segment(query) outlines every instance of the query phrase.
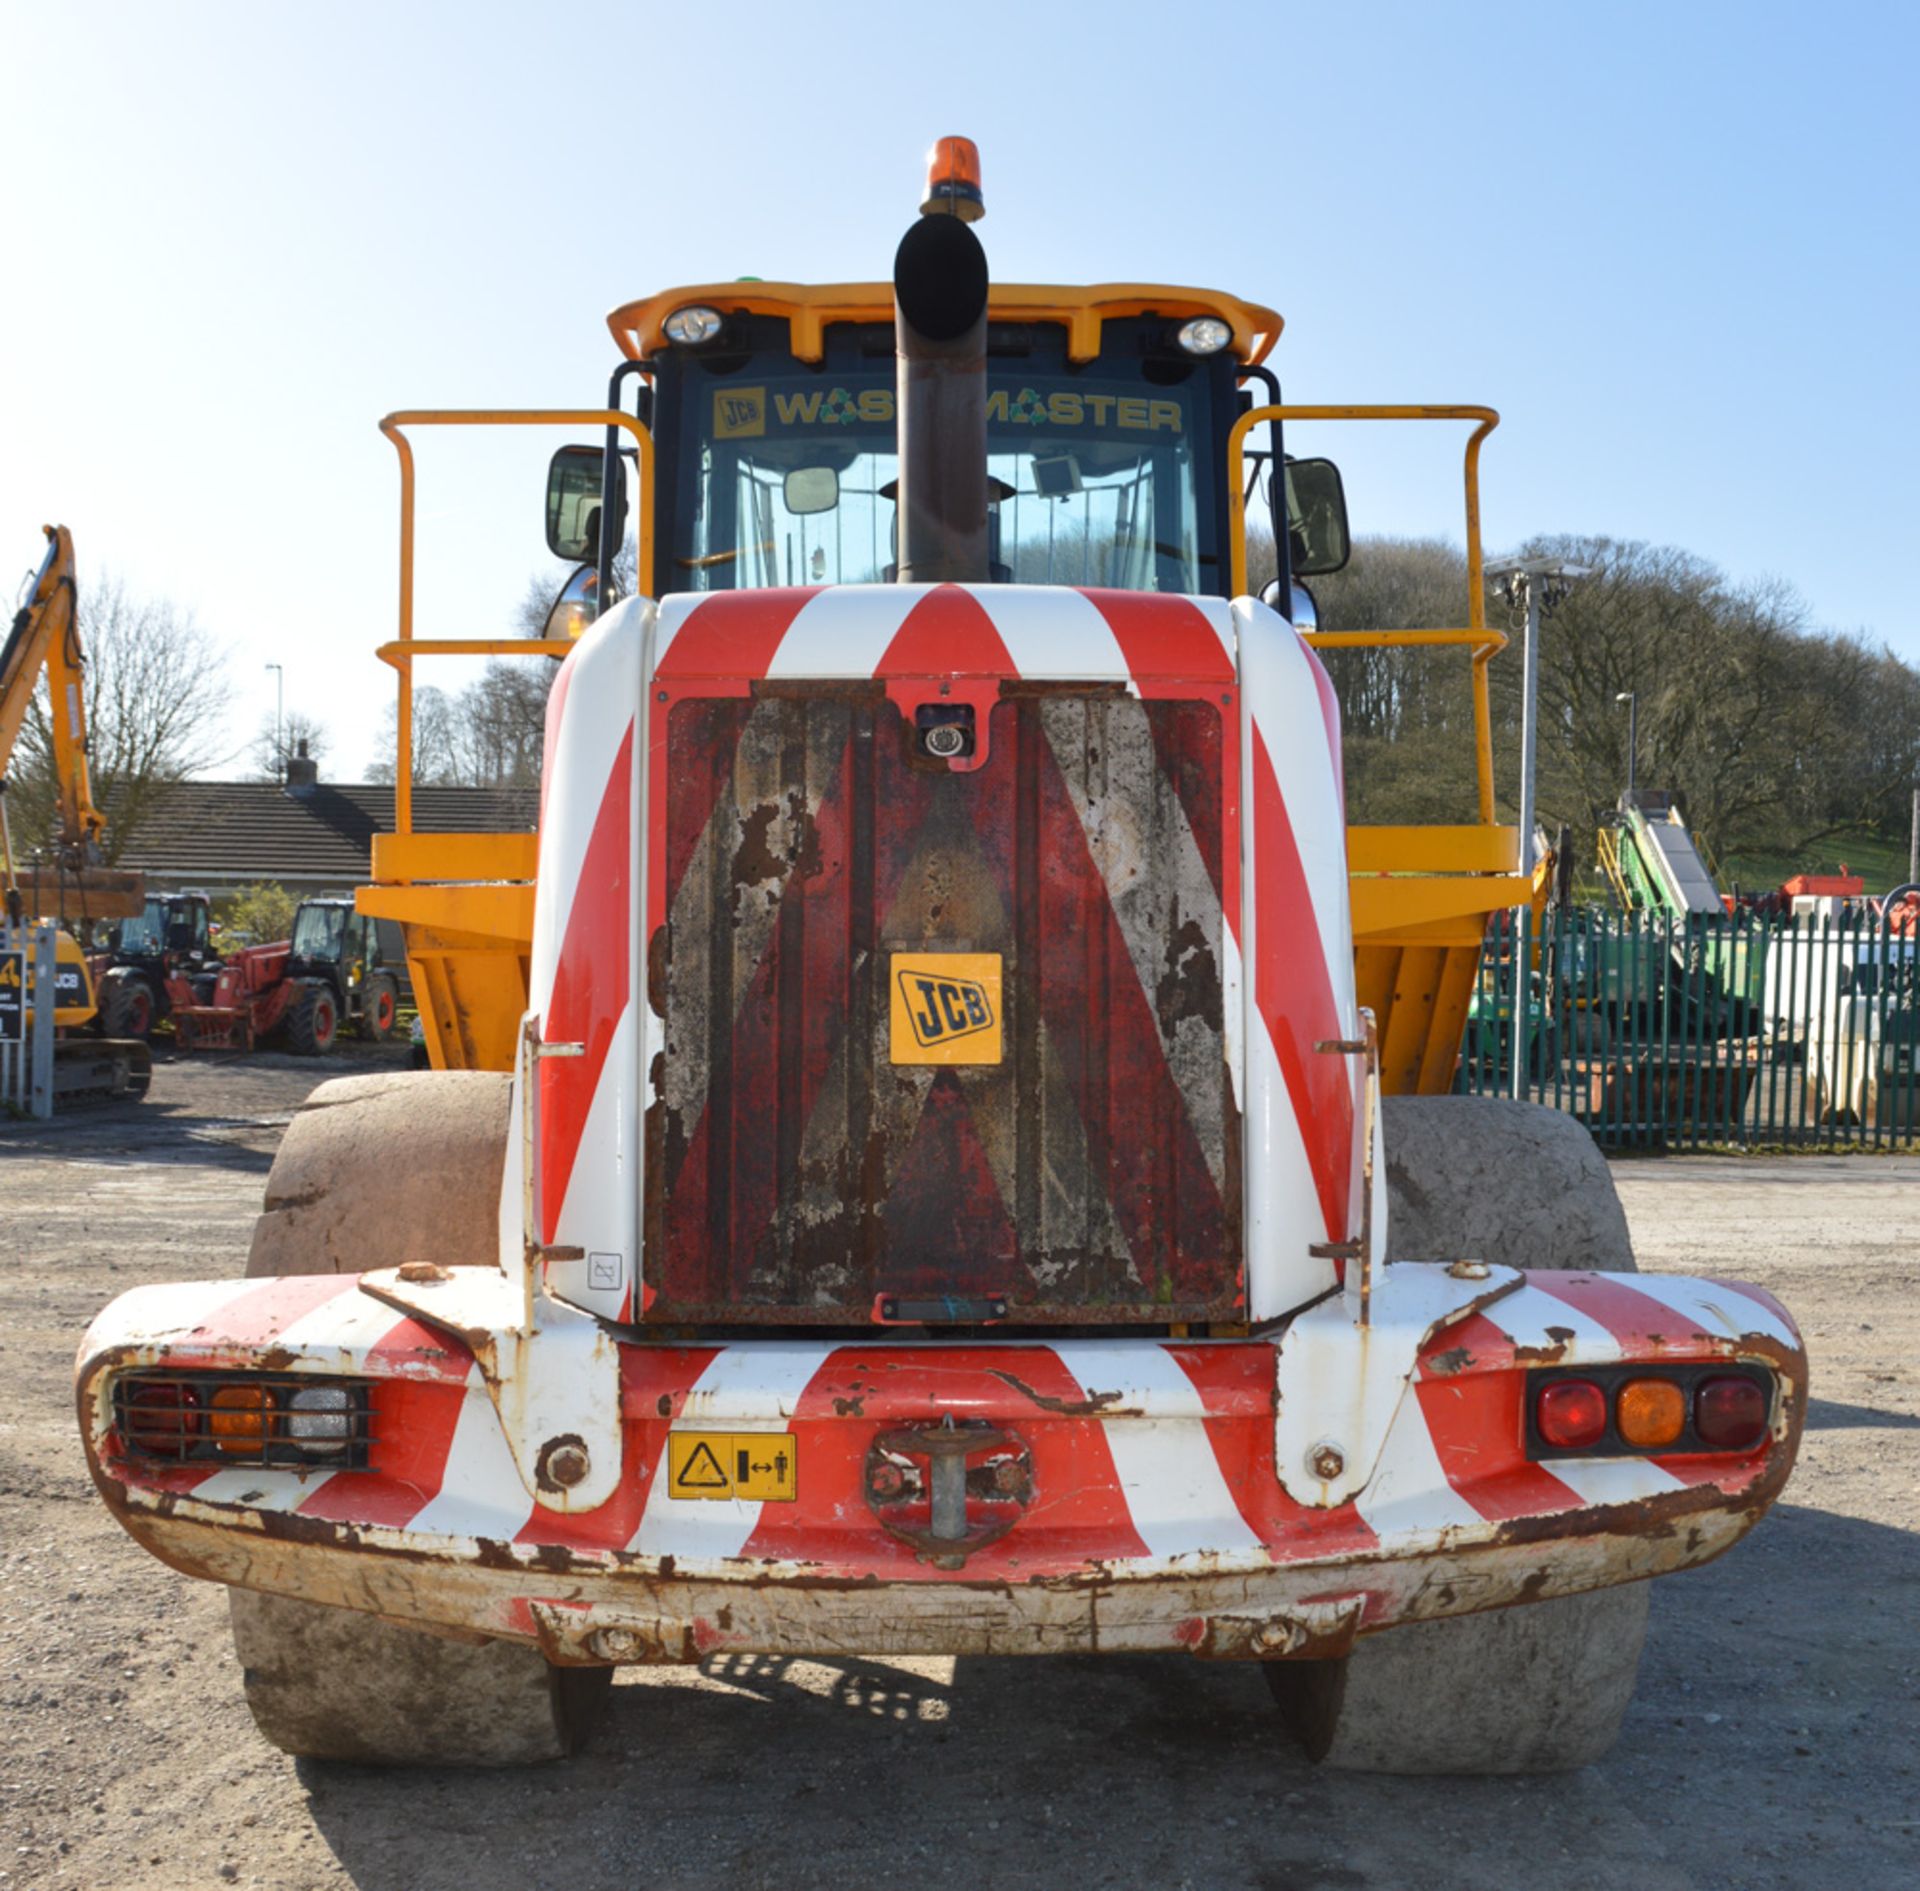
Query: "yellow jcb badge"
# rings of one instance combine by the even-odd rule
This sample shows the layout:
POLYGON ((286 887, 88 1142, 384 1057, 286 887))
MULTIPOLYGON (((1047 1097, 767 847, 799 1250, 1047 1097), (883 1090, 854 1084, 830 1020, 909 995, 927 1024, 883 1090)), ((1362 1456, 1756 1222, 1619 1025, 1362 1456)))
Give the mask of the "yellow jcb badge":
POLYGON ((895 1064, 942 1065, 993 1065, 1003 1061, 1002 992, 1002 959, 1000 954, 924 953, 892 955, 890 1055, 895 1064))
POLYGON ((751 1501, 794 1501, 797 1497, 797 1442, 786 1432, 735 1433, 672 1431, 668 1439, 669 1495, 679 1499, 739 1499, 751 1501))

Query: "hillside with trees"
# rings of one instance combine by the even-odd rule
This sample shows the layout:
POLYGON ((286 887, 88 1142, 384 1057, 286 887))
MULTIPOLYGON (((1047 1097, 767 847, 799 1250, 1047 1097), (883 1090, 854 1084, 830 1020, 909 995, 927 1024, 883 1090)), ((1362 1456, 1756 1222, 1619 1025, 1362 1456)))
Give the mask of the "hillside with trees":
MULTIPOLYGON (((1745 868, 1750 884, 1777 876, 1777 865, 1829 863, 1852 846, 1857 858, 1904 859, 1912 791, 1920 776, 1920 672, 1863 636, 1813 627, 1800 600, 1782 584, 1736 585, 1705 561, 1681 550, 1591 536, 1534 539, 1520 550, 1592 568, 1545 623, 1541 644, 1538 803, 1542 825, 1569 824, 1580 861, 1590 858, 1593 830, 1626 785, 1629 718, 1624 692, 1637 698, 1637 783, 1671 792, 1731 873, 1745 868)), ((1472 713, 1468 657, 1462 650, 1326 651, 1345 719, 1349 815, 1356 822, 1460 821, 1473 818, 1472 713)), ((1447 542, 1359 539, 1347 570, 1312 581, 1323 629, 1445 627, 1466 622, 1465 556, 1447 542)), ((1491 595, 1488 621, 1510 629, 1513 646, 1492 661, 1490 679, 1502 819, 1514 819, 1521 708, 1520 623, 1491 595)))

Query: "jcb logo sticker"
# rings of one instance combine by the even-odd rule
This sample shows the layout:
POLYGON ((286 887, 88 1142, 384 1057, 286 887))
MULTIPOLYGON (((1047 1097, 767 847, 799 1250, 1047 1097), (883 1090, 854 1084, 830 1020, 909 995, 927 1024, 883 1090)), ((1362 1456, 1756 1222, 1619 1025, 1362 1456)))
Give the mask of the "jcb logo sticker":
POLYGON ((971 1065, 998 1064, 1002 1059, 1002 962, 1000 954, 929 953, 892 955, 891 1060, 897 1064, 971 1065))
POLYGON ((721 439, 764 436, 766 423, 765 391, 764 386, 716 390, 714 397, 714 436, 721 439))

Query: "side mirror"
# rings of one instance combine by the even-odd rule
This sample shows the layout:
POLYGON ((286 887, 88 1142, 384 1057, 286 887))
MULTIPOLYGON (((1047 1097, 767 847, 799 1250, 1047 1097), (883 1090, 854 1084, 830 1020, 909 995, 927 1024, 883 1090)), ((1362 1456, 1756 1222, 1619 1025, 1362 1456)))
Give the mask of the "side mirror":
POLYGON ((1351 544, 1343 486, 1337 465, 1326 459, 1289 460, 1284 467, 1284 495, 1291 571, 1296 578, 1329 574, 1341 570, 1350 560, 1351 544))
POLYGON ((783 484, 783 496, 786 509, 792 515, 810 515, 832 510, 837 506, 839 497, 838 472, 831 466, 800 466, 787 471, 783 484))
MULTIPOLYGON (((555 558, 572 561, 597 559, 600 545, 604 455, 599 448, 577 445, 558 448, 549 464, 546 495, 546 543, 555 558)), ((617 516, 613 526, 616 545, 624 536, 625 514, 624 477, 615 480, 617 516)))
POLYGON ((583 564, 572 573, 550 607, 542 632, 543 639, 572 641, 582 636, 599 614, 598 575, 594 566, 583 564))

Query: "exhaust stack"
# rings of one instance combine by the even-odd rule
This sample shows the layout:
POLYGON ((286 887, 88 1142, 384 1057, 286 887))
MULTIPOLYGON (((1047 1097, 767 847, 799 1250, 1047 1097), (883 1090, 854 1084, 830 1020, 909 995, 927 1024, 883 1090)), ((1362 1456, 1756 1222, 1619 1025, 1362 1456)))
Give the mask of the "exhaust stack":
POLYGON ((900 582, 986 582, 990 574, 986 407, 986 329, 988 270, 984 250, 967 225, 982 213, 977 152, 965 139, 943 139, 935 146, 923 214, 898 245, 894 266, 896 338, 899 557, 897 575, 900 582))

